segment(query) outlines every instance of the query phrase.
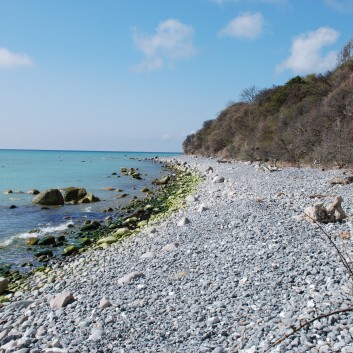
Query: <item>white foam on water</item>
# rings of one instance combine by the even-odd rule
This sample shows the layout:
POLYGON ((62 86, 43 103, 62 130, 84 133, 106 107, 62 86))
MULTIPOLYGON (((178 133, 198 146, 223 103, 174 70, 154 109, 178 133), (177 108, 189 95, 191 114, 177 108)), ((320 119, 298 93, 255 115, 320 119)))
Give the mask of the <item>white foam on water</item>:
POLYGON ((65 223, 64 223, 57 226, 53 226, 49 224, 43 227, 38 226, 40 227, 34 231, 21 233, 13 236, 1 242, 0 243, 0 247, 6 247, 10 245, 17 239, 26 239, 32 237, 40 237, 48 234, 53 233, 67 229, 69 224, 74 224, 70 221, 65 223))

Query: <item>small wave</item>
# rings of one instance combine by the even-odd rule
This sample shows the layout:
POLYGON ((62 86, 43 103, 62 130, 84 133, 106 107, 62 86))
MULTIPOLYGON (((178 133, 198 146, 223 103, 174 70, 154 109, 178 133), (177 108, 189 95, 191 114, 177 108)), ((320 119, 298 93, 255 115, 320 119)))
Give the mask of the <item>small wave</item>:
POLYGON ((65 230, 68 228, 69 224, 72 224, 72 221, 56 226, 47 225, 47 226, 40 228, 40 227, 32 231, 28 232, 21 233, 13 236, 1 242, 0 243, 0 248, 2 248, 6 247, 10 245, 17 239, 26 239, 32 237, 39 237, 52 233, 65 230))
POLYGON ((84 207, 84 212, 92 212, 92 207, 86 207, 85 209, 84 207))

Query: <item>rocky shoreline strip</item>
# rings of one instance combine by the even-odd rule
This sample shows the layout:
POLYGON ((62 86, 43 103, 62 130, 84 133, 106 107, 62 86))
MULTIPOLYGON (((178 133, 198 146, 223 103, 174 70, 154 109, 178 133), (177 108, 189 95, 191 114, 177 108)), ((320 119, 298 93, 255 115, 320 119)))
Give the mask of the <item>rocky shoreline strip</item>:
POLYGON ((339 195, 343 198, 342 207, 348 217, 341 222, 322 224, 323 229, 331 235, 348 258, 352 256, 352 244, 349 235, 353 233, 352 223, 353 201, 351 184, 331 184, 330 180, 344 176, 342 170, 324 171, 306 168, 286 168, 272 172, 253 164, 237 163, 218 163, 213 159, 180 156, 166 161, 200 171, 204 179, 193 194, 184 197, 184 206, 164 220, 156 220, 131 237, 102 250, 85 252, 55 265, 51 271, 40 272, 32 278, 32 291, 28 293, 17 292, 13 301, 0 309, 0 352, 12 353, 69 352, 239 352, 247 353, 264 352, 353 352, 353 313, 349 312, 330 316, 314 322, 311 326, 299 331, 275 347, 269 348, 273 342, 291 332, 291 328, 318 315, 336 310, 348 308, 352 305, 352 282, 333 248, 323 237, 317 226, 301 218, 303 210, 319 201, 327 205, 339 195), (338 234, 347 234, 344 241, 338 234))

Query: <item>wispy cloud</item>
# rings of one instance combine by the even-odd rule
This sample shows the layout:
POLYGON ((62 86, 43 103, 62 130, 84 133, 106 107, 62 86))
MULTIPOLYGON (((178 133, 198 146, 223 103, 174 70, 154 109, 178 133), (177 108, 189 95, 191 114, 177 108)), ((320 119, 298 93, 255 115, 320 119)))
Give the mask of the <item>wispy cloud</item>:
POLYGON ((29 67, 33 66, 33 62, 32 61, 27 55, 14 53, 5 48, 0 48, 0 68, 5 69, 9 69, 19 67, 29 67))
POLYGON ((245 13, 234 18, 219 32, 220 36, 229 36, 239 38, 254 39, 258 37, 262 34, 264 25, 264 19, 261 13, 245 13))
POLYGON ((157 26, 155 34, 151 35, 142 33, 135 29, 133 35, 133 39, 135 46, 144 56, 143 60, 132 68, 134 72, 148 72, 168 66, 172 66, 177 60, 189 58, 194 55, 197 51, 193 43, 193 37, 194 31, 192 27, 184 24, 178 20, 174 19, 168 19, 157 26))
POLYGON ((326 0, 327 5, 339 12, 353 12, 353 0, 326 0))
POLYGON ((323 72, 331 69, 336 65, 337 59, 337 51, 330 51, 323 56, 322 51, 323 47, 330 45, 336 42, 339 36, 339 32, 331 28, 326 27, 322 27, 317 30, 312 32, 301 34, 293 40, 290 56, 276 68, 277 73, 280 73, 286 70, 290 70, 294 73, 298 74, 317 73, 323 72))

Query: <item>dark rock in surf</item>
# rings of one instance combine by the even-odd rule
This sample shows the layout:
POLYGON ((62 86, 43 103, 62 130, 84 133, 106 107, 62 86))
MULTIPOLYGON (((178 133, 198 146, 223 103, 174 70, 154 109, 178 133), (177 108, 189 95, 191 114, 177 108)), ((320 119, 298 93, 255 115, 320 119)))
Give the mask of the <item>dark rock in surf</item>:
POLYGON ((67 202, 72 202, 77 203, 87 195, 87 193, 86 189, 77 187, 69 187, 65 189, 64 197, 64 201, 67 202))
POLYGON ((64 199, 61 193, 58 189, 49 189, 47 190, 42 192, 37 195, 32 201, 33 203, 42 205, 51 206, 55 206, 64 205, 64 199))

